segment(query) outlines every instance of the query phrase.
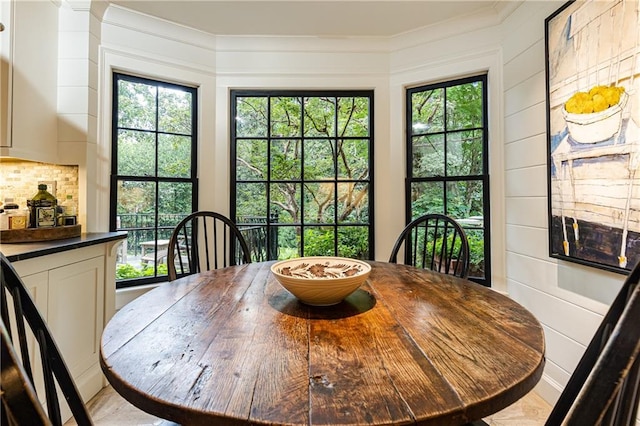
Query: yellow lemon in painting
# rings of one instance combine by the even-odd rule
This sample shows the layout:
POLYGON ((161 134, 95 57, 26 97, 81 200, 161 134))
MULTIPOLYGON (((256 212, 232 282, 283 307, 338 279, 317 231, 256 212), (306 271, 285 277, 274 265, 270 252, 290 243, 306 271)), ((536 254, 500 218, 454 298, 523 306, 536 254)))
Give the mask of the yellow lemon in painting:
POLYGON ((587 114, 602 111, 619 103, 621 95, 625 91, 624 87, 611 86, 610 87, 598 85, 593 87, 587 92, 577 92, 564 104, 566 112, 577 114, 587 114))
POLYGON ((592 99, 593 103, 593 110, 594 112, 598 112, 603 111, 609 107, 609 104, 606 99, 601 93, 598 93, 594 94, 592 99))
POLYGON ((583 114, 594 113, 593 102, 592 100, 586 100, 581 103, 581 112, 579 112, 583 114))
POLYGON ((593 97, 595 94, 600 93, 604 90, 607 89, 607 86, 595 86, 589 90, 589 95, 593 97))
POLYGON ((565 104, 565 108, 567 112, 572 113, 580 113, 580 109, 579 102, 578 100, 572 97, 565 104))
POLYGON ((623 93, 624 91, 623 87, 621 92, 618 88, 614 87, 611 87, 606 89, 602 92, 602 93, 606 100, 606 101, 610 107, 611 106, 615 105, 619 102, 621 93, 623 93))

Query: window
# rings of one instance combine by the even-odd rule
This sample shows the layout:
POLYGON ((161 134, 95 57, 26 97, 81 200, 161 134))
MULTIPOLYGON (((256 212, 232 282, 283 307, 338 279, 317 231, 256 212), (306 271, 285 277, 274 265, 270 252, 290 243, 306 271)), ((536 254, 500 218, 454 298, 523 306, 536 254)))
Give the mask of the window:
POLYGON ((373 229, 373 91, 232 91, 231 96, 231 171, 231 215, 242 230, 251 248, 253 260, 268 260, 323 255, 370 259, 374 256, 373 229))
POLYGON ((175 225, 184 217, 196 209, 197 203, 196 137, 197 93, 194 88, 115 73, 113 77, 113 109, 111 183, 110 194, 110 230, 128 230, 127 242, 120 248, 116 269, 117 287, 122 287, 164 281, 167 274, 166 259, 168 240, 175 225))
POLYGON ((468 237, 471 251, 471 261, 470 278, 485 285, 490 286, 489 202, 487 92, 487 75, 474 77, 408 89, 407 94, 407 143, 406 218, 407 222, 426 213, 443 213, 451 216, 461 223, 468 237))

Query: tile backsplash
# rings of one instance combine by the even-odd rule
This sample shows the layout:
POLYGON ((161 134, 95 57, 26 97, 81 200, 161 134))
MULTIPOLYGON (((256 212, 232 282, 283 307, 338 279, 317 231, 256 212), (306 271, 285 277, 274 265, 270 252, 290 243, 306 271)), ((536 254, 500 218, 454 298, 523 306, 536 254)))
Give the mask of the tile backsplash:
POLYGON ((32 198, 38 191, 38 182, 48 183, 55 182, 55 193, 49 185, 47 190, 57 197, 59 204, 64 203, 68 195, 72 195, 73 199, 78 203, 78 166, 68 166, 24 161, 0 159, 0 202, 4 202, 5 198, 11 198, 22 207, 26 207, 26 200, 32 198))

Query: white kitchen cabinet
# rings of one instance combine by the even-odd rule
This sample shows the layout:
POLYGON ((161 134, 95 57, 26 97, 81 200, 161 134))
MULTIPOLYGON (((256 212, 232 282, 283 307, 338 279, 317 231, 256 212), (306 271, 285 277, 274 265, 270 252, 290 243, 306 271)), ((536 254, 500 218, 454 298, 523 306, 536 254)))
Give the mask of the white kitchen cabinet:
POLYGON ((102 374, 99 364, 100 338, 104 324, 104 271, 105 263, 104 256, 99 256, 50 270, 48 274, 48 288, 47 321, 71 373, 80 389, 95 394, 102 388, 102 374))
MULTIPOLYGON (((24 283, 31 295, 37 308, 45 318, 47 314, 48 284, 48 272, 39 272, 23 278, 24 283)), ((42 373, 42 365, 39 357, 36 356, 31 359, 31 366, 34 377, 34 385, 38 395, 44 395, 44 382, 42 373)), ((28 329, 27 334, 27 342, 29 353, 32 354, 37 353, 38 349, 35 337, 28 329)), ((17 336, 18 332, 14 312, 10 307, 9 317, 13 336, 17 336)), ((13 302, 10 300, 9 306, 13 307, 13 302)))
MULTIPOLYGON (((114 311, 115 289, 114 268, 107 263, 115 263, 115 247, 121 241, 112 241, 57 253, 11 262, 29 289, 40 311, 45 319, 62 354, 81 395, 86 402, 98 392, 106 383, 99 364, 100 341, 103 328, 114 311)), ((41 375, 38 368, 34 369, 36 389, 41 388, 41 375)), ((67 418, 71 413, 63 411, 63 418, 67 418)))
POLYGON ((0 155, 36 161, 56 163, 58 159, 57 148, 57 75, 58 51, 58 5, 50 0, 30 1, 0 0, 0 21, 5 29, 0 34, 0 155))

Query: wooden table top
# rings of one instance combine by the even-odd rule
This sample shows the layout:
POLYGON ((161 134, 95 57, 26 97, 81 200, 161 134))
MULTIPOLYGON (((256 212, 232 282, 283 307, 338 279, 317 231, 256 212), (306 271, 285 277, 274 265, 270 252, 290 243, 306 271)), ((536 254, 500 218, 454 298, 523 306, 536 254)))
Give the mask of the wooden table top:
POLYGON ((311 307, 300 303, 277 282, 270 271, 271 262, 261 262, 205 272, 164 284, 126 305, 110 320, 102 336, 101 363, 104 373, 116 391, 133 404, 154 415, 183 424, 276 424, 299 425, 460 424, 495 413, 527 394, 541 378, 544 365, 544 338, 541 326, 531 313, 507 297, 470 281, 402 265, 374 261, 368 282, 341 303, 330 307, 311 307))

